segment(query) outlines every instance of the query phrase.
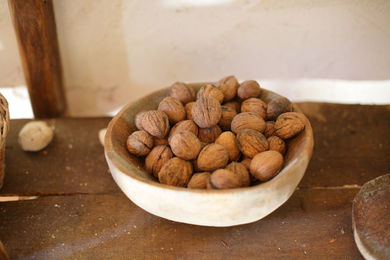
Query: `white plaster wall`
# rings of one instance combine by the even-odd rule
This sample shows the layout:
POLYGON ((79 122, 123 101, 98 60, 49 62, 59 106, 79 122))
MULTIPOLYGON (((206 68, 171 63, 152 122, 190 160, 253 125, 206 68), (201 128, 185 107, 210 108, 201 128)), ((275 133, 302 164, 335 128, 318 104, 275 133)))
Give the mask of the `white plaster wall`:
MULTIPOLYGON (((63 64, 66 90, 72 115, 99 115, 110 111, 155 89, 168 85, 177 80, 188 81, 215 80, 225 75, 234 74, 241 79, 258 79, 267 88, 276 88, 281 92, 309 100, 313 96, 316 101, 321 97, 312 91, 295 91, 305 78, 305 88, 309 90, 310 86, 321 80, 321 87, 333 86, 332 79, 347 80, 350 89, 356 85, 371 86, 365 80, 381 81, 379 97, 390 103, 390 63, 390 1, 386 0, 213 0, 90 0, 76 1, 54 0, 60 48, 63 64)), ((7 14, 6 0, 0 0, 0 42, 7 47, 5 52, 0 49, 0 85, 17 85, 21 83, 20 65, 17 59, 16 45, 7 14)), ((351 91, 344 92, 336 100, 357 101, 350 95, 351 91)), ((337 87, 341 87, 344 81, 338 81, 337 87)))
POLYGON ((0 0, 0 86, 15 86, 19 85, 24 84, 24 80, 22 71, 21 67, 20 58, 18 53, 18 49, 8 8, 7 0, 0 0))

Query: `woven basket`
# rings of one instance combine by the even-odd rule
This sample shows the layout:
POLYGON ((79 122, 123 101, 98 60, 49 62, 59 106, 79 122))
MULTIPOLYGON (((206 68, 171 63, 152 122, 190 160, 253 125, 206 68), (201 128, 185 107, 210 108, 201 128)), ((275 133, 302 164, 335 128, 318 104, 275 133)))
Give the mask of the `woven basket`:
POLYGON ((8 133, 9 127, 9 116, 8 103, 4 96, 0 94, 0 188, 2 188, 5 171, 4 173, 5 167, 5 154, 6 138, 8 133))

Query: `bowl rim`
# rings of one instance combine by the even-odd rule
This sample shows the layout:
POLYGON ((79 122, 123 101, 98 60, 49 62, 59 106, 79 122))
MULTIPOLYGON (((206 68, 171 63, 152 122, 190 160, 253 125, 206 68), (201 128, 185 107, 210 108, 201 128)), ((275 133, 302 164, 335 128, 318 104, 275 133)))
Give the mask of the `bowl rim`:
MULTIPOLYGON (((273 185, 273 183, 277 182, 279 178, 288 172, 287 170, 295 164, 297 160, 297 158, 292 159, 288 165, 284 165, 280 172, 270 180, 256 185, 231 189, 190 189, 186 187, 181 187, 168 185, 142 177, 123 167, 120 162, 116 160, 115 155, 114 157, 115 152, 112 135, 113 127, 122 117, 127 111, 131 107, 138 101, 152 97, 164 90, 166 91, 171 87, 166 87, 154 91, 135 100, 124 106, 111 120, 108 125, 104 141, 104 151, 106 159, 110 163, 121 173, 134 180, 144 184, 151 185, 155 188, 178 192, 206 194, 232 194, 244 192, 249 192, 254 190, 266 188, 273 185)), ((306 144, 304 145, 310 149, 303 149, 303 153, 299 155, 300 159, 305 159, 310 160, 313 152, 314 140, 312 127, 309 120, 306 117, 305 124, 305 132, 307 131, 306 144)), ((186 83, 190 86, 200 86, 209 82, 196 82, 194 83, 186 83)), ((285 97, 281 95, 261 87, 261 90, 277 96, 285 97)), ((294 111, 301 112, 301 111, 297 106, 293 104, 294 111)), ((138 170, 142 171, 144 170, 140 169, 138 170)))

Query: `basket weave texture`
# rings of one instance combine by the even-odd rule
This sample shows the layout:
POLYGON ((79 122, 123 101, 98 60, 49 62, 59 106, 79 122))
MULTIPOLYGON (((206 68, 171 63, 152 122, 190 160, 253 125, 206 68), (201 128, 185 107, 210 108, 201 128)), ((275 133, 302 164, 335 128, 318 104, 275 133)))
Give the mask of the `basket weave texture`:
POLYGON ((4 96, 0 93, 0 188, 2 188, 5 171, 5 155, 6 139, 9 129, 9 116, 8 103, 4 96))

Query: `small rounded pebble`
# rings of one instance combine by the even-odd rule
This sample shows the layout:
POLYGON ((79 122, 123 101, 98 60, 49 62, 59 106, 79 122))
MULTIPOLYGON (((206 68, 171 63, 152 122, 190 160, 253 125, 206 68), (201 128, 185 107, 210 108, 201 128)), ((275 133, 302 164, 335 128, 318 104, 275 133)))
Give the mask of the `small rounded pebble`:
POLYGON ((52 141, 54 134, 53 128, 47 125, 47 123, 42 121, 35 121, 25 124, 19 133, 18 141, 21 147, 25 151, 39 151, 43 149, 52 141))

